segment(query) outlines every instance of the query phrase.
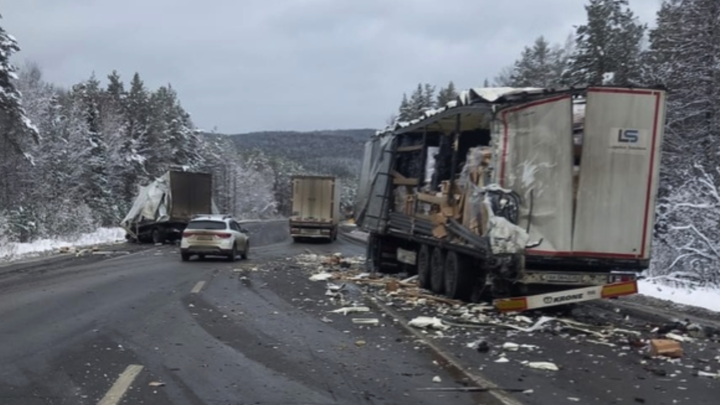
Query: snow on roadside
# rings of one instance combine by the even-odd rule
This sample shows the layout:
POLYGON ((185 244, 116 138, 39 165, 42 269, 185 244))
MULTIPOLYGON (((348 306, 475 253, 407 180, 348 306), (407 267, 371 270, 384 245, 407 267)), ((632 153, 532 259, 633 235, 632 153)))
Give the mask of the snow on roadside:
POLYGON ((0 245, 0 261, 6 261, 28 256, 32 256, 51 251, 56 250, 62 247, 70 247, 87 246, 112 243, 125 240, 125 230, 119 228, 100 228, 94 232, 82 234, 76 237, 70 238, 42 239, 27 243, 16 243, 12 242, 4 245, 0 245))
POLYGON ((649 280, 639 280, 638 285, 640 294, 659 299, 671 301, 679 304, 704 308, 713 311, 720 312, 720 289, 705 288, 699 287, 691 289, 687 287, 681 288, 670 286, 649 280))

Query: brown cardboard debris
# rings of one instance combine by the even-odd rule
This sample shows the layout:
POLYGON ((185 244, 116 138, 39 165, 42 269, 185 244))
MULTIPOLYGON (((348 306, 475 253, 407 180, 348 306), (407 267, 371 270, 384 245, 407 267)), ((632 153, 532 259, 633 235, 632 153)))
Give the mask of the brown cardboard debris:
POLYGON ((399 282, 395 279, 393 279, 385 283, 385 285, 386 291, 390 292, 394 292, 398 290, 400 286, 399 282))
POLYGON ((661 356, 673 358, 678 358, 683 356, 683 350, 679 342, 673 340, 665 339, 652 339, 650 342, 650 354, 653 356, 661 356))
POLYGON ((445 225, 441 224, 436 226, 435 226, 432 231, 434 237, 441 239, 445 238, 447 235, 447 231, 445 225))

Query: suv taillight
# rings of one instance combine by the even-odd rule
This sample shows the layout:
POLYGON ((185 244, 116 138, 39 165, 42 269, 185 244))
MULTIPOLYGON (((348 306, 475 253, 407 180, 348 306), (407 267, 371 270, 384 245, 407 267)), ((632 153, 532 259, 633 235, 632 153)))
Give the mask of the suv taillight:
POLYGON ((231 237, 231 234, 227 233, 217 233, 216 236, 220 238, 226 239, 231 237))
POLYGON ((186 238, 189 237, 193 236, 195 234, 191 232, 186 232, 188 231, 184 232, 183 232, 182 236, 186 238))

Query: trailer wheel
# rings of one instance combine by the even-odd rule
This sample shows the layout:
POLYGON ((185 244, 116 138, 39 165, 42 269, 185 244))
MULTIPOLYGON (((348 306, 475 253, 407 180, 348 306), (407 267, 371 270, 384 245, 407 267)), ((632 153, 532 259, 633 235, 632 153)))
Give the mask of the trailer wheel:
POLYGON ((449 298, 463 300, 469 299, 473 291, 474 283, 473 277, 474 273, 471 267, 471 261, 464 256, 452 251, 447 254, 445 262, 444 283, 445 293, 449 298))
POLYGON ((436 246, 433 250, 431 258, 431 279, 430 281, 432 293, 441 294, 444 292, 445 255, 442 249, 436 246))
POLYGON ((161 229, 156 227, 157 228, 153 228, 152 235, 152 242, 155 244, 162 244, 164 241, 164 235, 161 229))
POLYGON ((426 289, 430 289, 431 270, 430 261, 430 248, 426 245, 422 245, 419 252, 417 262, 417 266, 419 286, 426 289))

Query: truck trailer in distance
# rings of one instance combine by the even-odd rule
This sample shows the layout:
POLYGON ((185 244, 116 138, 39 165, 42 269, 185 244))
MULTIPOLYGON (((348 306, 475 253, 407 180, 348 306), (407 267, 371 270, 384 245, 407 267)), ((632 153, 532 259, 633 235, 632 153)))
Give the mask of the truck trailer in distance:
POLYGON ((295 242, 305 239, 324 239, 328 241, 334 241, 337 237, 340 214, 340 185, 336 177, 328 176, 295 175, 291 179, 292 185, 292 212, 289 220, 290 234, 295 242))
POLYGON ((380 131, 366 143, 356 210, 356 222, 361 229, 369 233, 368 260, 373 269, 386 272, 403 270, 418 273, 420 286, 457 299, 475 299, 488 292, 506 309, 522 310, 536 307, 637 293, 636 274, 649 266, 667 93, 663 89, 595 87, 554 91, 542 89, 481 88, 464 91, 457 99, 414 120, 380 131), (529 301, 526 296, 536 293, 541 295, 529 301))
POLYGON ((217 213, 212 200, 212 175, 207 173, 199 173, 171 170, 144 187, 140 187, 138 194, 131 209, 120 224, 127 232, 126 239, 142 243, 147 242, 160 243, 176 241, 181 239, 183 231, 191 218, 197 215, 204 215, 217 213))

